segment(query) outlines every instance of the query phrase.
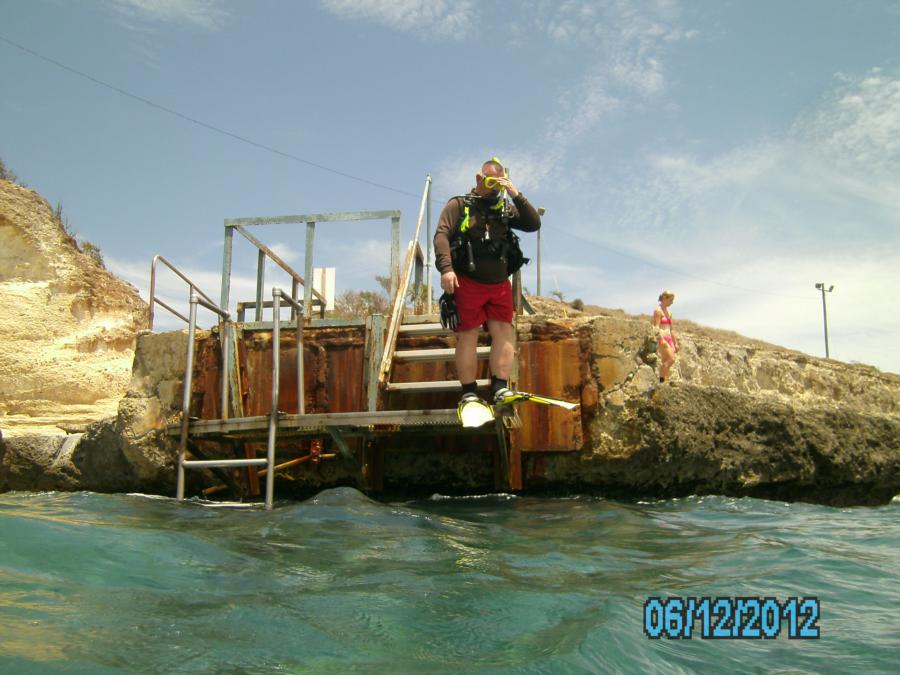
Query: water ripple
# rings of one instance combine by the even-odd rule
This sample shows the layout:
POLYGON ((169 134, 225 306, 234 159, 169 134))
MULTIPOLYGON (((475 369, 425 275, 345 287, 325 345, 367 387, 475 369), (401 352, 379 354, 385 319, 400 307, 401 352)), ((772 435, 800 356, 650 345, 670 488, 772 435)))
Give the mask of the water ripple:
POLYGON ((147 496, 80 493, 9 493, 0 495, 0 663, 2 672, 347 672, 672 672, 770 670, 777 672, 821 672, 835 669, 885 673, 894 670, 900 630, 895 607, 900 606, 900 502, 877 508, 844 509, 746 499, 702 497, 623 504, 592 497, 538 499, 497 494, 385 504, 349 489, 329 490, 303 503, 280 503, 274 511, 219 508, 147 496), (648 640, 642 630, 642 605, 648 596, 817 595, 823 605, 819 641, 648 640))

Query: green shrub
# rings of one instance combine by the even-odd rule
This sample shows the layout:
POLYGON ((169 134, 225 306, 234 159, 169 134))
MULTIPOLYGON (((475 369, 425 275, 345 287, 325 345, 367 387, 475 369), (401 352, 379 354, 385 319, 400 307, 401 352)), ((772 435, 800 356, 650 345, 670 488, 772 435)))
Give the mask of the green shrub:
POLYGON ((82 241, 80 244, 81 251, 89 256, 96 261, 98 265, 105 268, 105 264, 99 247, 89 241, 82 241))
POLYGON ((8 169, 4 162, 0 158, 0 179, 2 179, 18 184, 18 178, 12 171, 8 169))

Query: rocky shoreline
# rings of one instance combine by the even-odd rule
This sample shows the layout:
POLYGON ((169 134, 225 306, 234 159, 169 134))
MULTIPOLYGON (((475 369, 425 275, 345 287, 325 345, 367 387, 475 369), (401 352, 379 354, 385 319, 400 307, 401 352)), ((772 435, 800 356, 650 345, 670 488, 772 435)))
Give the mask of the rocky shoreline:
MULTIPOLYGON (((678 371, 675 383, 660 386, 654 378, 652 336, 645 320, 615 315, 560 318, 543 315, 527 318, 520 332, 525 339, 547 340, 573 336, 590 343, 589 379, 583 391, 597 391, 594 402, 583 395, 583 445, 574 452, 522 453, 525 494, 592 494, 621 499, 650 499, 712 494, 810 502, 838 506, 885 504, 900 492, 900 377, 863 366, 851 366, 785 351, 723 342, 682 331, 683 364, 704 349, 706 361, 678 371), (725 365, 740 362, 744 370, 731 367, 729 387, 721 385, 725 365)), ((177 419, 184 362, 186 333, 139 334, 131 382, 115 417, 92 423, 81 433, 53 436, 23 434, 0 441, 0 490, 82 490, 174 494, 175 444, 160 428, 177 419)), ((383 499, 392 499, 433 494, 475 494, 494 491, 492 467, 480 450, 448 454, 429 452, 421 441, 394 446, 385 455, 383 499)), ((282 476, 275 483, 278 498, 305 498, 331 486, 361 487, 358 465, 340 459, 282 476)))
MULTIPOLYGON (((524 491, 530 494, 590 493, 623 499, 670 498, 701 493, 844 505, 884 504, 900 492, 900 376, 870 367, 817 358, 729 333, 679 321, 681 353, 671 385, 659 385, 655 373, 655 341, 647 318, 594 307, 579 309, 544 298, 528 298, 539 314, 519 320, 519 344, 574 344, 553 365, 571 385, 570 398, 581 398, 580 423, 572 432, 573 446, 561 452, 522 452, 524 491)), ((0 318, 0 491, 73 490, 175 494, 175 444, 161 429, 179 419, 187 332, 153 333, 143 330, 147 311, 136 290, 108 273, 94 257, 82 253, 39 194, 0 180, 0 303, 16 310, 0 318)), ((383 498, 444 494, 476 494, 494 491, 494 471, 482 448, 444 454, 431 451, 427 442, 405 440, 385 452, 383 498)), ((278 498, 304 498, 330 486, 362 486, 359 465, 339 458, 277 477, 278 498)))

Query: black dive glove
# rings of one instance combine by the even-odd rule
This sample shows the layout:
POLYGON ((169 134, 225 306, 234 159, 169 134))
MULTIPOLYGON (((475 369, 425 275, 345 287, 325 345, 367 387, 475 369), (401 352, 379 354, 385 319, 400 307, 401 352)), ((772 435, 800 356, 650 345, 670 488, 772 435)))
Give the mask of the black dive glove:
POLYGON ((445 329, 456 330, 459 324, 459 316, 454 297, 452 294, 445 293, 439 298, 440 312, 440 317, 441 324, 445 329))

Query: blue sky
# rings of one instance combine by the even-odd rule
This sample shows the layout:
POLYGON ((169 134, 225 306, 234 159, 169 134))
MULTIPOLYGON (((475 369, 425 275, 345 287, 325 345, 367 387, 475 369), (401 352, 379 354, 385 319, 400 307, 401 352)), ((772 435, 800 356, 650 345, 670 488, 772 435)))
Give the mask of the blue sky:
MULTIPOLYGON (((900 373, 900 314, 892 297, 900 278, 900 2, 768 1, 738 2, 610 1, 328 0, 302 2, 198 0, 0 0, 0 157, 25 183, 62 208, 73 230, 102 249, 109 268, 147 293, 151 256, 162 253, 218 299, 224 218, 337 211, 401 209, 405 241, 412 235, 425 175, 434 176, 435 221, 443 199, 468 190, 482 159, 498 154, 509 166, 513 180, 534 203, 547 208, 542 236, 542 291, 634 313, 650 312, 664 287, 677 291, 674 315, 817 355, 824 355, 820 280, 836 288, 827 298, 831 356, 900 373)), ((315 263, 337 268, 337 291, 375 287, 373 276, 387 272, 388 224, 376 221, 319 227, 315 263)), ((285 225, 258 233, 302 272, 305 233, 285 225)), ((239 299, 250 299, 255 269, 249 246, 238 250, 235 282, 239 299)), ((170 301, 185 307, 187 294, 166 279, 161 290, 170 301)), ((537 290, 534 263, 524 271, 526 288, 537 290)), ((526 253, 535 253, 535 236, 525 235, 526 253)))

